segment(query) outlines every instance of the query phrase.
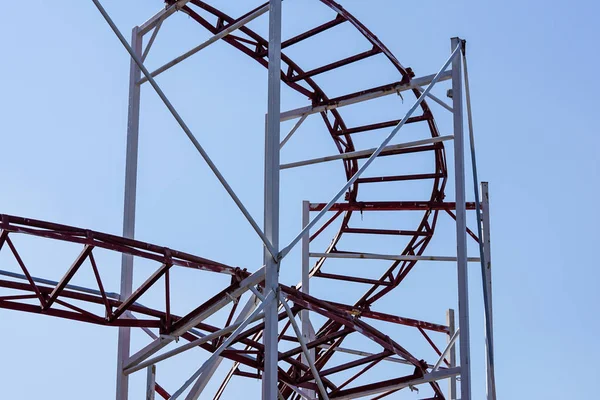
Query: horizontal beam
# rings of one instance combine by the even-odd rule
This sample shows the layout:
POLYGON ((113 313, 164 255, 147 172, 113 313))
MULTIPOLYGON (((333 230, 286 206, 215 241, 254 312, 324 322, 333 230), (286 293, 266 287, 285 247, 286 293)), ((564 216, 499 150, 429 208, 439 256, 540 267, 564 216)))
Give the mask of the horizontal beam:
POLYGON ((326 273, 318 271, 314 276, 319 278, 351 282, 371 285, 386 286, 391 286, 392 282, 387 281, 383 280, 370 279, 358 277, 335 274, 326 273))
MULTIPOLYGON (((393 94, 400 93, 404 91, 415 89, 419 89, 423 86, 429 85, 436 74, 426 76, 412 79, 409 83, 400 83, 394 84, 377 91, 361 94, 357 94, 351 98, 347 98, 331 104, 316 106, 308 106, 287 111, 281 113, 281 122, 297 118, 305 114, 311 114, 318 113, 350 105, 393 94)), ((444 71, 440 76, 438 82, 451 79, 452 75, 452 71, 444 71)))
POLYGON ((368 183, 394 182, 402 181, 421 180, 440 178, 444 176, 440 173, 429 173, 427 174, 418 174, 400 175, 390 176, 370 177, 360 178, 356 180, 357 184, 368 183))
POLYGON ((406 326, 410 326, 432 331, 449 334, 449 330, 448 326, 414 319, 365 309, 358 309, 355 307, 350 305, 334 302, 328 302, 336 307, 347 311, 354 315, 359 316, 362 318, 373 319, 387 322, 406 326))
POLYGON ((289 78, 290 82, 295 82, 321 74, 347 65, 367 58, 381 53, 381 49, 374 47, 369 50, 343 59, 309 71, 298 74, 289 78))
POLYGON ((440 380, 449 378, 455 376, 460 375, 461 367, 455 367, 453 368, 445 369, 425 374, 423 377, 414 379, 405 379, 401 378, 388 381, 340 391, 334 396, 332 396, 332 399, 341 400, 347 400, 370 396, 389 391, 402 389, 411 386, 415 386, 440 380))
MULTIPOLYGON (((317 258, 329 258, 352 259, 367 259, 386 260, 409 261, 433 261, 456 262, 458 257, 448 256, 434 256, 400 255, 390 255, 366 253, 339 253, 309 253, 310 257, 317 258)), ((468 257, 468 262, 480 262, 480 258, 476 257, 468 257)))
MULTIPOLYGON (((401 120, 398 119, 394 120, 382 122, 343 129, 339 129, 332 134, 338 136, 348 135, 353 134, 370 131, 382 129, 396 126, 401 120)), ((432 119, 432 117, 428 115, 421 115, 417 116, 411 117, 404 123, 408 124, 425 121, 432 119)))
POLYGON ((399 230, 383 229, 359 228, 344 228, 343 233, 361 234, 376 235, 383 235, 406 236, 431 236, 431 233, 426 231, 399 230))
POLYGON ((335 19, 334 19, 319 26, 301 34, 286 40, 281 43, 281 48, 283 49, 325 31, 344 22, 348 21, 343 18, 338 14, 335 19))
MULTIPOLYGON (((452 202, 411 201, 387 202, 366 202, 344 203, 335 203, 328 211, 417 211, 440 210, 454 210, 456 207, 456 203, 452 202)), ((310 211, 321 211, 326 205, 326 203, 310 203, 310 211)), ((475 210, 475 202, 467 202, 465 207, 469 210, 475 210)))
MULTIPOLYGON (((286 169, 332 161, 337 160, 363 158, 372 155, 378 149, 376 148, 357 151, 338 154, 330 156, 322 157, 301 161, 281 165, 280 169, 286 169)), ((437 143, 453 139, 453 135, 447 135, 438 137, 408 142, 387 146, 380 152, 380 156, 384 156, 395 150, 437 143)))

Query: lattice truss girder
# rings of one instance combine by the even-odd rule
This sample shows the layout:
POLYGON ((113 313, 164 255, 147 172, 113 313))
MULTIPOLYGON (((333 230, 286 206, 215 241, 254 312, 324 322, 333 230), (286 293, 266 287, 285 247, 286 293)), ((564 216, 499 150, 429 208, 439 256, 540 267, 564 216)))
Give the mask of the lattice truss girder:
MULTIPOLYGON (((153 364, 157 361, 143 362, 180 336, 191 344, 175 347, 173 356, 196 346, 213 353, 240 323, 235 321, 239 309, 237 305, 244 292, 256 287, 261 289, 264 277, 261 270, 255 274, 206 259, 147 243, 79 228, 7 215, 1 215, 0 247, 4 263, 17 265, 22 271, 1 271, 0 287, 7 291, 0 298, 0 307, 8 309, 41 314, 101 325, 151 329, 158 332, 151 351, 140 350, 141 357, 134 354, 128 364, 128 374, 153 364), (224 274, 231 277, 232 284, 183 316, 171 312, 170 299, 171 288, 169 275, 179 268, 191 269, 200 274, 224 274), (40 237, 57 242, 69 242, 82 248, 70 266, 65 265, 63 278, 55 282, 32 275, 30 266, 24 260, 23 251, 17 244, 20 236, 40 237), (134 290, 129 298, 121 300, 118 295, 104 289, 115 285, 102 279, 102 269, 115 267, 99 264, 94 255, 103 251, 110 251, 154 262, 148 278, 134 290), (154 285, 163 286, 164 308, 148 308, 139 301, 154 285), (97 286, 86 288, 71 283, 86 266, 92 269, 97 286), (214 326, 203 321, 219 311, 225 317, 223 326, 214 326), (102 306, 104 313, 98 313, 98 306, 102 306), (205 335, 212 335, 207 341, 205 335)), ((318 334, 314 340, 306 343, 308 349, 338 350, 353 353, 359 356, 356 360, 337 365, 321 366, 320 374, 327 390, 341 396, 345 393, 327 377, 367 364, 375 364, 383 361, 412 365, 416 370, 408 376, 418 380, 432 364, 428 365, 412 356, 406 349, 363 321, 369 319, 416 328, 430 341, 428 332, 448 334, 448 326, 366 310, 359 310, 353 306, 323 301, 303 293, 296 288, 281 285, 282 301, 291 302, 290 310, 295 320, 301 310, 309 310, 330 320, 339 327, 334 332, 318 334), (382 347, 380 353, 365 355, 365 351, 336 348, 345 337, 358 334, 382 347)), ((247 367, 249 372, 237 368, 235 375, 257 377, 262 369, 260 353, 264 348, 259 339, 265 325, 259 313, 220 355, 247 367)), ((290 315, 283 311, 278 315, 284 326, 280 333, 282 341, 289 342, 289 350, 281 351, 279 358, 283 365, 288 365, 289 371, 280 370, 281 383, 286 387, 316 389, 310 369, 299 360, 302 349, 296 336, 292 333, 290 315)), ((162 352, 158 361, 165 359, 162 352)), ((49 256, 55 251, 48 249, 49 256)))

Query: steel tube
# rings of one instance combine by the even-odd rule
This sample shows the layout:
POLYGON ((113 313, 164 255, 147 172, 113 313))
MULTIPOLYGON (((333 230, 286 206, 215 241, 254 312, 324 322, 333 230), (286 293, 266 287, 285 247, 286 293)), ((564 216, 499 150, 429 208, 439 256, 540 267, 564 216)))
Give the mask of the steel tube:
MULTIPOLYGON (((309 165, 326 162, 343 159, 353 159, 353 158, 369 156, 376 152, 378 148, 369 149, 339 154, 311 159, 281 165, 281 170, 286 169, 309 165)), ((449 135, 432 138, 408 142, 387 146, 381 151, 381 155, 394 150, 430 144, 437 143, 453 139, 453 135, 449 135)))
POLYGON ((141 58, 142 62, 144 62, 147 57, 152 46, 159 32, 162 25, 163 20, 161 19, 156 25, 149 40, 145 47, 141 58))
POLYGON ((280 149, 282 149, 285 145, 291 138, 293 135, 301 125, 306 119, 309 115, 303 115, 296 123, 290 131, 286 136, 281 142, 280 145, 280 149))
MULTIPOLYGON (((132 58, 130 62, 129 95, 129 102, 127 128, 126 163, 124 198, 123 237, 134 239, 135 230, 136 198, 138 154, 140 112, 140 87, 136 83, 141 73, 139 67, 132 58)), ((124 364, 129 357, 130 353, 131 332, 129 327, 119 327, 118 335, 116 400, 128 400, 128 377, 122 372, 124 364)), ((133 289, 133 255, 123 253, 122 257, 120 290, 121 300, 128 298, 131 294, 133 289)), ((141 58, 142 48, 142 35, 137 26, 132 29, 131 54, 141 58)))
MULTIPOLYGON (((454 334, 456 330, 455 323, 455 313, 453 309, 448 309, 446 313, 446 320, 449 330, 447 338, 448 342, 450 341, 454 334)), ((450 377, 448 383, 448 400, 457 400, 457 381, 456 377, 450 377)), ((454 346, 450 349, 449 356, 449 367, 451 368, 456 367, 456 346, 454 346)))
MULTIPOLYGON (((453 112, 453 109, 445 102, 436 96, 430 93, 429 92, 428 97, 441 106, 447 110, 451 112, 453 112)), ((425 90, 421 87, 417 88, 422 91, 425 90)))
POLYGON ((156 386, 156 380, 155 382, 156 374, 156 366, 152 365, 147 367, 147 383, 146 396, 146 400, 155 400, 156 386))
MULTIPOLYGON (((335 347, 324 345, 318 346, 318 348, 326 350, 331 348, 333 351, 350 354, 354 355, 365 356, 372 356, 375 354, 367 352, 340 347, 335 347)), ((408 365, 414 365, 409 361, 396 357, 386 357, 381 360, 386 361, 408 365)), ((433 368, 433 364, 428 364, 428 368, 433 368)))
MULTIPOLYGON (((301 292, 310 295, 310 233, 308 230, 302 239, 302 247, 301 266, 302 270, 301 283, 301 292)), ((300 313, 302 328, 302 335, 305 342, 311 342, 315 339, 310 320, 309 310, 303 309, 300 313)), ((302 201, 302 229, 310 222, 310 201, 302 201)), ((310 360, 315 360, 315 350, 311 348, 308 352, 308 356, 303 354, 301 359, 304 364, 309 365, 310 360)), ((314 390, 307 390, 308 398, 315 398, 315 394, 314 390)))
POLYGON ((482 242, 484 253, 484 289, 487 293, 487 299, 485 321, 486 325, 485 329, 486 349, 486 353, 487 385, 486 385, 488 400, 496 400, 495 377, 494 354, 493 325, 492 286, 491 255, 490 224, 489 197, 488 182, 481 182, 481 189, 482 203, 481 212, 482 216, 481 220, 482 228, 482 242))
POLYGON ((269 19, 268 72, 267 92, 268 98, 265 134, 264 196, 264 229, 266 237, 272 247, 272 253, 264 252, 265 274, 265 290, 269 293, 274 293, 274 301, 265 306, 265 324, 263 333, 264 355, 264 373, 262 379, 262 400, 276 400, 278 396, 278 328, 279 272, 280 264, 278 259, 279 243, 279 213, 280 201, 279 197, 280 183, 280 121, 281 73, 281 46, 282 4, 281 0, 269 0, 269 19))
POLYGON ((493 337, 491 287, 491 267, 489 233, 489 194, 487 191, 487 183, 482 183, 482 191, 485 190, 483 194, 483 201, 487 202, 485 211, 479 204, 480 198, 475 146, 474 132, 470 96, 470 91, 466 58, 464 44, 463 42, 462 57, 463 63, 469 135, 473 182, 473 186, 476 204, 477 214, 477 224, 479 240, 479 249, 481 261, 481 270, 483 289, 485 332, 486 358, 486 392, 488 400, 496 400, 494 365, 493 337))
MULTIPOLYGON (((317 258, 329 258, 352 259, 372 259, 387 260, 410 261, 434 261, 457 262, 457 257, 445 256, 425 256, 403 255, 390 255, 366 253, 337 253, 334 252, 330 253, 310 253, 310 257, 317 258)), ((475 257, 470 257, 466 259, 469 262, 480 262, 480 259, 475 257)))
MULTIPOLYGON (((460 57, 455 57, 452 64, 452 89, 454 136, 454 154, 456 213, 457 262, 459 317, 459 329, 461 330, 460 351, 461 387, 461 400, 471 400, 470 365, 470 342, 469 319, 468 273, 467 264, 467 246, 465 194, 465 181, 464 150, 462 76, 462 66, 460 57)), ((462 41, 458 38, 452 38, 452 50, 454 54, 462 48, 462 41)))

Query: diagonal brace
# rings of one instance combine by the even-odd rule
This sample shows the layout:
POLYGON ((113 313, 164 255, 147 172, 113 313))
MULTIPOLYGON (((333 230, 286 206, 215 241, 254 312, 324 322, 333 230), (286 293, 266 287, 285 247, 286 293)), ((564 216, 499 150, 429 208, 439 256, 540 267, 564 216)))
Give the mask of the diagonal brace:
POLYGON ((317 369, 316 368, 314 360, 310 352, 305 343, 304 338, 301 331, 289 306, 285 300, 280 295, 280 301, 284 308, 286 312, 294 330, 300 344, 303 352, 313 376, 315 379, 322 399, 329 400, 327 393, 317 369))
POLYGON ((92 0, 95 5, 117 37, 148 80, 169 111, 175 119, 204 160, 235 203, 239 209, 262 240, 265 246, 273 258, 277 260, 277 254, 272 245, 244 205, 201 145, 191 131, 187 125, 151 75, 151 74, 114 23, 106 11, 98 0, 92 0))
POLYGON ((51 306, 76 273, 83 263, 88 257, 94 247, 87 244, 67 272, 59 282, 51 293, 48 299, 44 305, 42 309, 47 309, 51 307, 51 306))

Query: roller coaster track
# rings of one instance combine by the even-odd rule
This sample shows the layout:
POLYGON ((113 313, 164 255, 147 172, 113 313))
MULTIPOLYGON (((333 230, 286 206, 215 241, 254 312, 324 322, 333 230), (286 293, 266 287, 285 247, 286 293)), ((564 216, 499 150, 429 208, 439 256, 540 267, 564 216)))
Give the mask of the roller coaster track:
MULTIPOLYGON (((239 299, 251 287, 264 285, 264 269, 252 272, 161 246, 80 228, 8 215, 0 215, 0 251, 13 258, 21 272, 2 271, 0 308, 40 314, 106 326, 139 328, 159 331, 164 346, 181 337, 209 352, 215 352, 234 328, 239 299), (52 281, 32 275, 15 237, 32 237, 79 246, 80 251, 59 281, 52 281), (178 270, 193 270, 199 277, 226 276, 230 283, 186 313, 173 313, 171 305, 172 287, 169 277, 178 270), (148 278, 127 298, 105 291, 102 269, 112 267, 98 262, 97 252, 129 255, 144 262, 148 278), (92 268, 96 288, 85 288, 69 283, 84 268, 92 268), (163 294, 162 306, 144 306, 139 301, 142 296, 158 286, 163 294), (223 325, 210 324, 205 320, 216 313, 226 313, 223 325), (201 338, 223 330, 223 334, 209 341, 201 338)), ((419 262, 434 234, 440 213, 452 214, 456 204, 444 201, 448 176, 443 140, 426 140, 422 144, 386 149, 378 156, 393 159, 418 154, 432 166, 431 171, 414 174, 399 174, 393 171, 385 175, 362 176, 347 190, 344 200, 331 207, 330 218, 311 234, 311 242, 332 226, 339 226, 323 253, 327 255, 363 253, 361 249, 341 248, 343 237, 366 235, 372 240, 378 237, 404 237, 407 243, 402 249, 391 247, 387 253, 398 255, 378 279, 360 276, 361 268, 353 268, 354 274, 343 275, 327 270, 329 256, 318 257, 310 271, 311 280, 331 280, 350 283, 346 297, 353 300, 347 304, 331 301, 319 293, 303 294, 299 286, 281 285, 281 295, 291 303, 294 316, 306 309, 323 318, 307 348, 315 350, 315 364, 330 399, 365 397, 375 388, 390 388, 372 398, 377 399, 414 384, 425 383, 431 388, 431 398, 444 399, 445 395, 435 381, 419 381, 430 371, 435 360, 425 360, 403 345, 402 339, 386 333, 386 327, 401 325, 417 330, 437 353, 441 353, 430 333, 442 333, 443 343, 450 332, 448 326, 375 311, 375 306, 383 297, 390 298, 419 262), (352 226, 352 216, 358 213, 381 213, 391 218, 408 212, 420 214, 419 221, 405 219, 404 225, 392 228, 377 226, 352 226), (418 181, 427 184, 429 195, 415 200, 409 194, 395 191, 393 184, 406 181, 418 181), (366 186, 396 194, 397 199, 381 201, 361 198, 361 189, 366 186), (392 379, 380 377, 374 367, 386 362, 403 365, 392 379), (376 353, 352 348, 350 337, 360 336, 379 349, 376 353), (337 359, 335 355, 343 352, 361 356, 350 361, 337 359)), ((337 2, 330 0, 319 0, 333 14, 329 21, 282 41, 282 61, 281 82, 308 99, 310 106, 282 115, 282 119, 304 118, 312 114, 319 114, 325 129, 342 157, 335 161, 342 165, 347 180, 359 170, 359 162, 372 154, 355 148, 353 137, 396 126, 401 119, 385 120, 358 126, 349 126, 344 120, 342 106, 397 93, 419 98, 422 88, 413 82, 415 75, 411 69, 404 66, 374 34, 337 2), (366 39, 367 47, 354 55, 310 69, 304 69, 285 52, 310 38, 314 39, 340 25, 351 26, 366 39), (374 57, 382 58, 397 71, 398 79, 388 84, 332 97, 328 96, 317 82, 322 73, 330 76, 352 64, 374 57)), ((290 331, 292 327, 289 315, 280 308, 280 343, 279 391, 282 397, 300 399, 302 390, 318 391, 313 373, 302 360, 302 347, 290 331)), ((264 367, 261 338, 264 322, 259 319, 243 330, 219 356, 236 362, 214 398, 220 398, 228 381, 234 377, 259 378, 264 367)), ((204 1, 192 0, 179 10, 214 36, 260 9, 259 7, 235 19, 204 1)), ((246 25, 220 39, 268 68, 268 41, 246 25)), ((421 101, 418 114, 406 120, 406 124, 422 124, 428 134, 423 139, 441 138, 428 102, 421 101)), ((310 203, 310 212, 321 211, 326 203, 310 203)), ((164 398, 171 396, 158 384, 156 392, 164 398)), ((130 372, 140 369, 138 364, 131 362, 130 372)), ((47 262, 52 263, 52 252, 48 252, 47 262)), ((474 203, 467 203, 467 209, 475 209, 474 203)))

